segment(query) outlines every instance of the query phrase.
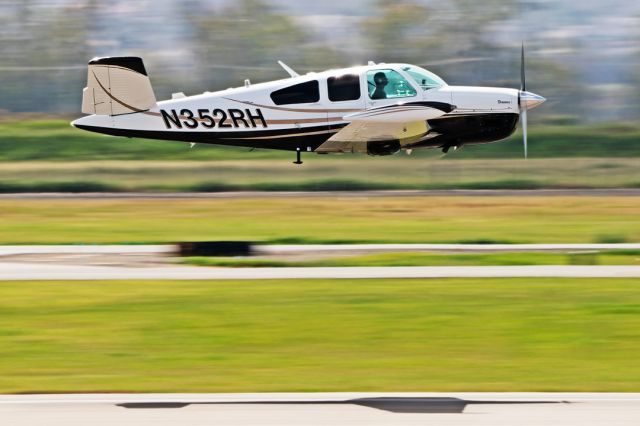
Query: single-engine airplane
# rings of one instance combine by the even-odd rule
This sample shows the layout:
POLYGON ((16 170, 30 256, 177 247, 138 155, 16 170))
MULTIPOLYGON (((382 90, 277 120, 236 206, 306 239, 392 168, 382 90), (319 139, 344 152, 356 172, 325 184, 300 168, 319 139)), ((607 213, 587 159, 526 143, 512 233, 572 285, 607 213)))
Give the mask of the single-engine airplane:
POLYGON ((417 148, 441 148, 444 153, 462 146, 500 141, 513 134, 520 120, 523 126, 525 158, 527 154, 527 111, 543 103, 545 98, 526 91, 523 46, 521 61, 521 89, 449 86, 439 76, 417 66, 405 64, 370 63, 364 66, 300 75, 283 63, 279 62, 291 78, 253 85, 248 79, 242 87, 192 96, 177 93, 169 100, 157 102, 142 59, 137 57, 115 57, 95 58, 89 62, 87 87, 83 91, 82 112, 89 115, 71 122, 79 129, 115 136, 226 145, 245 147, 287 150, 297 153, 295 164, 301 164, 301 152, 322 154, 339 153, 365 153, 371 155, 392 155, 404 149, 408 153, 417 148))

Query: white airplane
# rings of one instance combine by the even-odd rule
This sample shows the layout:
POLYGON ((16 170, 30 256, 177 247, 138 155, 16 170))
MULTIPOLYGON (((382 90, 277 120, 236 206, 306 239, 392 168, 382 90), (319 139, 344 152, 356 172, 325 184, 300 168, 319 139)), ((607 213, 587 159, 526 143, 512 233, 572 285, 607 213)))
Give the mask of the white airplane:
POLYGON ((504 139, 513 134, 521 118, 523 126, 525 158, 527 154, 527 110, 544 103, 544 97, 525 91, 524 48, 522 49, 521 89, 449 86, 438 76, 417 66, 405 64, 370 63, 364 66, 300 75, 283 63, 279 62, 291 78, 254 85, 247 79, 243 87, 191 96, 176 92, 170 100, 157 102, 142 59, 135 57, 118 57, 96 58, 89 62, 87 87, 83 90, 82 112, 90 115, 73 121, 72 125, 80 129, 115 136, 201 143, 295 151, 297 164, 301 164, 301 152, 322 154, 339 153, 365 153, 371 155, 392 155, 404 149, 409 154, 417 148, 441 148, 444 153, 463 146, 493 142, 504 139))

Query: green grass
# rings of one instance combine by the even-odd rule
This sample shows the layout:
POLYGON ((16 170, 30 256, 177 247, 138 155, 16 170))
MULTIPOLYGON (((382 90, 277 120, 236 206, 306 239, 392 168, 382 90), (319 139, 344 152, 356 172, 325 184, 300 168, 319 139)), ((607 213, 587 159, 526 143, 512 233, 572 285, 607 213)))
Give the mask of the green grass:
MULTIPOLYGON (((529 126, 529 153, 533 158, 606 157, 633 157, 640 156, 640 125, 636 123, 606 123, 602 124, 580 125, 556 125, 534 124, 529 126)), ((507 142, 500 144, 493 144, 465 148, 457 158, 517 158, 522 156, 522 134, 518 131, 507 142)))
POLYGON ((4 282, 0 287, 0 392, 258 392, 319 391, 640 391, 640 371, 637 367, 640 350, 640 290, 637 280, 611 279, 451 279, 447 280, 342 280, 198 282, 4 282))
POLYGON ((292 154, 287 152, 201 145, 193 149, 184 143, 108 137, 74 129, 65 120, 27 121, 0 121, 0 192, 194 191, 207 192, 261 190, 266 191, 328 191, 391 189, 526 189, 549 188, 624 188, 640 187, 640 125, 556 126, 536 126, 531 136, 531 159, 524 162, 518 137, 502 143, 468 147, 442 158, 438 150, 417 150, 410 156, 402 154, 385 157, 372 157, 360 155, 324 155, 304 154, 305 164, 299 167, 292 164, 292 154))
MULTIPOLYGON (((68 120, 60 119, 38 120, 26 118, 22 120, 7 120, 0 122, 0 161, 82 161, 110 159, 115 160, 196 160, 271 159, 291 159, 291 153, 262 150, 249 153, 247 149, 200 145, 195 149, 189 149, 187 143, 141 140, 109 137, 79 130, 71 127, 68 120)), ((640 157, 640 126, 636 123, 577 125, 551 125, 537 124, 530 126, 530 155, 535 158, 564 157, 618 157, 622 158, 640 157)), ((452 156, 452 158, 522 158, 521 136, 517 134, 502 143, 468 147, 452 156)), ((417 157, 440 155, 436 152, 431 153, 416 151, 417 157)))
POLYGON ((80 162, 0 162, 0 192, 36 192, 75 191, 79 192, 132 191, 160 192, 173 191, 211 192, 256 190, 263 191, 329 191, 395 189, 526 189, 549 188, 603 188, 640 187, 640 158, 592 158, 511 160, 505 159, 458 160, 420 157, 402 155, 393 157, 343 156, 313 156, 308 157, 302 166, 293 165, 290 158, 202 161, 102 161, 80 162))
MULTIPOLYGON (((196 150, 189 149, 189 144, 177 142, 155 141, 112 137, 79 130, 70 126, 70 120, 51 119, 51 120, 34 121, 30 120, 0 122, 0 161, 81 161, 110 159, 115 160, 152 159, 156 160, 193 159, 235 159, 246 158, 246 150, 234 148, 201 146, 196 150)), ((276 157, 280 154, 267 151, 253 153, 252 158, 276 157)))
POLYGON ((181 241, 234 240, 261 241, 275 243, 353 243, 357 242, 448 243, 591 243, 614 238, 618 241, 631 242, 640 241, 640 199, 632 197, 396 197, 336 197, 323 198, 171 199, 93 199, 82 200, 60 199, 21 200, 8 199, 0 200, 0 244, 51 243, 156 243, 181 241))
POLYGON ((297 261, 285 261, 257 258, 249 258, 235 257, 231 258, 203 257, 192 257, 181 259, 182 263, 191 265, 204 266, 237 267, 315 267, 348 266, 366 267, 373 266, 504 266, 527 265, 640 265, 640 251, 617 251, 568 253, 483 253, 477 254, 459 253, 388 253, 368 255, 339 257, 319 260, 297 261))
POLYGON ((258 190, 263 191, 327 191, 393 189, 504 189, 569 188, 627 188, 640 187, 640 158, 592 158, 512 160, 508 159, 458 160, 420 157, 401 155, 392 157, 344 156, 313 156, 308 157, 302 166, 294 166, 288 158, 203 161, 101 161, 79 162, 24 162, 0 163, 0 192, 103 191, 183 191, 208 192, 258 190))

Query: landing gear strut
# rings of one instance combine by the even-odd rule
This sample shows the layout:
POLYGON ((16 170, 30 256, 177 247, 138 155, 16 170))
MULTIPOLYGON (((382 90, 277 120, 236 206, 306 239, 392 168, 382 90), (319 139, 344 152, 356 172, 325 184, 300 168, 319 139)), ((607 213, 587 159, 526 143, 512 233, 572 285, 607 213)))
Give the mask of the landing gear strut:
POLYGON ((302 149, 298 148, 296 150, 296 161, 292 164, 300 165, 304 163, 301 160, 301 150, 302 149))

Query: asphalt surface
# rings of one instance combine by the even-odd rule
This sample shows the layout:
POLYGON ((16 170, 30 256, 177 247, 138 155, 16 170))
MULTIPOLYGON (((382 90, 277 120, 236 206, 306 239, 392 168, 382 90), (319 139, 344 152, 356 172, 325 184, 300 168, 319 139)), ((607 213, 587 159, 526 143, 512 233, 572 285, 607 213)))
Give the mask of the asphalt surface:
MULTIPOLYGON (((640 250, 640 243, 622 243, 620 244, 335 244, 287 245, 254 245, 257 254, 327 253, 346 252, 366 253, 393 252, 487 252, 491 253, 500 252, 573 252, 596 251, 631 250, 640 250)), ((178 249, 176 245, 168 244, 164 245, 16 245, 0 246, 0 256, 67 254, 87 255, 92 254, 144 254, 167 255, 175 254, 178 249)))
MULTIPOLYGON (((387 253, 394 252, 437 252, 441 253, 454 252, 483 252, 487 253, 510 252, 572 252, 626 250, 640 250, 640 243, 626 243, 622 244, 376 244, 324 245, 269 245, 257 246, 257 252, 270 254, 275 253, 319 253, 323 252, 330 253, 343 252, 376 253, 383 252, 387 253)), ((2 252, 0 247, 0 255, 2 252)))
POLYGON ((556 278, 640 278, 640 266, 577 266, 569 265, 547 266, 484 266, 452 267, 294 267, 272 268, 223 268, 180 266, 142 266, 138 267, 66 265, 39 263, 12 263, 2 262, 0 266, 0 281, 33 280, 62 280, 67 281, 84 280, 223 280, 284 279, 343 279, 408 278, 516 278, 520 277, 541 278, 549 277, 556 278))
POLYGON ((593 426, 637 426, 640 422, 640 394, 494 393, 416 393, 410 394, 238 394, 80 395, 30 395, 0 396, 0 423, 13 426, 134 425, 138 426, 199 425, 276 425, 280 426, 299 425, 333 426, 340 425, 388 425, 401 426, 406 425, 543 426, 565 426, 570 425, 593 426))
POLYGON ((364 191, 300 191, 272 192, 256 191, 205 193, 189 193, 185 192, 171 193, 30 193, 0 194, 0 199, 138 199, 175 199, 196 198, 203 199, 266 198, 296 198, 300 197, 309 198, 382 197, 401 197, 476 196, 534 197, 539 196, 626 196, 635 197, 640 196, 640 189, 631 188, 627 189, 551 189, 529 190, 390 190, 364 191))
MULTIPOLYGON (((418 278, 496 278, 526 277, 613 278, 640 278, 640 266, 584 266, 572 265, 538 266, 372 267, 283 267, 261 268, 223 268, 180 265, 175 264, 177 247, 173 245, 63 245, 59 246, 0 246, 0 281, 17 280, 124 280, 131 279, 154 280, 210 280, 275 279, 315 279, 418 278)), ((289 260, 332 257, 385 252, 531 252, 540 251, 585 252, 604 250, 640 250, 640 244, 488 245, 380 244, 362 245, 290 245, 256 246, 256 253, 262 258, 289 260)))
POLYGON ((173 254, 177 248, 173 245, 10 245, 8 246, 0 246, 0 256, 39 255, 62 254, 75 254, 79 255, 94 254, 173 254))

